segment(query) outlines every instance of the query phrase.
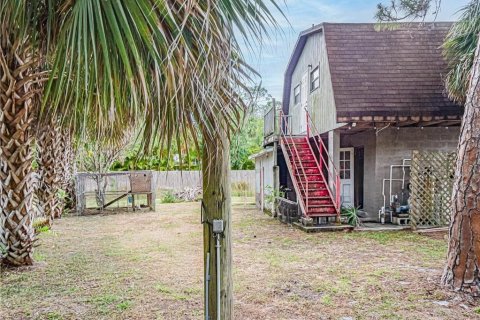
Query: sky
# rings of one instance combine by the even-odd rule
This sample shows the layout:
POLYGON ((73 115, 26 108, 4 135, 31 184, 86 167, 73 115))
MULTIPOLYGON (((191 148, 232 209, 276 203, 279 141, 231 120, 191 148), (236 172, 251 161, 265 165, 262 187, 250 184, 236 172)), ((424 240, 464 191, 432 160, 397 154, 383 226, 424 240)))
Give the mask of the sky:
MULTIPOLYGON (((273 34, 270 39, 265 39, 261 45, 253 49, 244 49, 246 61, 261 74, 261 85, 266 88, 270 94, 278 100, 281 100, 282 93, 284 72, 289 59, 300 32, 322 22, 375 22, 374 16, 378 2, 388 3, 390 0, 287 0, 283 1, 277 0, 287 18, 288 22, 277 12, 276 17, 282 28, 273 34)), ((470 0, 441 0, 441 10, 438 15, 436 21, 455 21, 458 16, 458 10, 467 4, 470 0)), ((432 20, 434 16, 427 17, 427 21, 432 20)))

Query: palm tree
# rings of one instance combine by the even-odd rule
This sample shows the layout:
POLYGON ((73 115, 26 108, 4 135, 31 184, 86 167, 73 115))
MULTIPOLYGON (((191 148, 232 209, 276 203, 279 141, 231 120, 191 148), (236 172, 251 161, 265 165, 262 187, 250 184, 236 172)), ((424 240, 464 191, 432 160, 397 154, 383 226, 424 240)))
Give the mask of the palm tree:
POLYGON ((58 205, 56 194, 57 184, 57 180, 55 173, 55 166, 57 162, 55 148, 54 149, 56 136, 55 123, 52 121, 42 126, 36 137, 39 169, 39 174, 41 183, 37 193, 39 200, 42 201, 44 208, 44 214, 45 218, 48 222, 48 225, 51 225, 55 215, 54 213, 58 205))
MULTIPOLYGON (((230 223, 228 139, 237 128, 246 105, 238 93, 250 79, 251 70, 245 65, 234 32, 253 41, 260 40, 275 19, 266 5, 267 1, 276 7, 275 0, 138 0, 134 1, 92 0, 75 1, 69 0, 4 0, 0 5, 0 98, 2 102, 0 109, 0 180, 2 184, 0 199, 0 241, 5 262, 16 265, 31 264, 34 239, 28 205, 31 194, 26 182, 31 170, 31 156, 32 124, 35 120, 36 108, 40 108, 40 120, 59 115, 63 123, 80 133, 88 127, 95 128, 100 136, 107 136, 119 128, 112 127, 113 119, 121 119, 125 127, 141 122, 143 126, 145 149, 157 144, 168 149, 173 139, 182 145, 190 136, 196 138, 201 132, 204 142, 204 189, 205 247, 214 248, 210 225, 213 218, 225 219, 225 232, 221 241, 223 262, 219 271, 215 269, 213 249, 210 262, 213 277, 218 271, 221 275, 222 304, 221 319, 231 319, 230 223), (35 103, 35 96, 43 92, 36 87, 46 74, 43 70, 49 70, 41 106, 35 103)), ((216 317, 214 294, 210 300, 211 317, 216 317)), ((215 293, 215 283, 211 280, 210 292, 215 293)))
POLYGON ((47 124, 43 124, 36 137, 38 157, 39 171, 41 181, 41 185, 38 191, 40 200, 44 203, 44 214, 51 226, 52 219, 60 217, 64 209, 65 201, 64 197, 68 188, 70 188, 73 174, 74 158, 74 152, 71 132, 67 129, 60 127, 58 121, 49 120, 47 124))
POLYGON ((478 41, 478 37, 480 30, 480 1, 474 0, 461 9, 462 14, 460 18, 452 27, 447 36, 443 45, 444 50, 444 54, 449 64, 449 71, 446 77, 446 86, 449 97, 461 103, 465 103, 474 61, 475 52, 478 41))

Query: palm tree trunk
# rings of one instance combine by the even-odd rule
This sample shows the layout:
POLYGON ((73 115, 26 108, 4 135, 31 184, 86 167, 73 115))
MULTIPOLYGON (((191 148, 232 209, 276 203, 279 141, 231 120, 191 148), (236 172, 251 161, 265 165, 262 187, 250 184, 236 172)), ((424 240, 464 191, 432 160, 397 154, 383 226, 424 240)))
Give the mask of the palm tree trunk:
POLYGON ((462 124, 458 149, 458 157, 456 167, 456 174, 453 192, 453 209, 449 233, 449 242, 447 262, 442 279, 444 285, 453 290, 470 292, 477 296, 480 292, 480 189, 480 59, 480 40, 476 52, 470 85, 465 106, 465 111, 462 124))
POLYGON ((70 209, 75 208, 75 187, 74 183, 75 165, 75 151, 72 134, 66 129, 61 130, 61 137, 62 141, 59 149, 62 160, 59 168, 60 182, 61 189, 64 191, 66 198, 61 201, 61 205, 62 213, 65 208, 70 209))
POLYGON ((54 143, 53 150, 55 157, 54 167, 56 195, 56 206, 53 214, 54 218, 60 218, 65 207, 65 200, 63 197, 69 187, 73 173, 73 151, 71 137, 69 131, 58 126, 55 128, 54 143), (61 189, 63 195, 58 194, 61 189))
POLYGON ((57 161, 54 147, 55 135, 55 130, 53 122, 44 125, 40 131, 37 143, 39 154, 39 168, 42 181, 41 187, 39 191, 40 198, 44 205, 44 212, 45 216, 48 220, 50 225, 55 215, 55 211, 57 206, 56 195, 56 185, 55 164, 57 161))
MULTIPOLYGON (((32 200, 32 189, 29 183, 30 176, 33 171, 31 146, 33 137, 31 127, 33 121, 36 101, 36 89, 32 83, 36 79, 28 78, 34 74, 32 67, 34 63, 29 49, 21 50, 12 43, 9 35, 4 32, 0 36, 0 159, 0 255, 2 259, 2 263, 14 265, 29 265, 33 263, 34 231, 32 224, 33 215, 30 209, 32 200)), ((16 42, 15 45, 23 45, 16 42)))
POLYGON ((217 319, 217 311, 216 282, 217 272, 219 272, 221 280, 220 286, 221 292, 221 298, 220 319, 225 320, 232 319, 232 275, 231 264, 232 260, 231 245, 231 215, 230 166, 229 143, 226 134, 224 133, 213 138, 204 133, 204 146, 202 158, 203 184, 203 199, 204 241, 204 259, 206 268, 208 263, 210 267, 211 280, 209 286, 208 302, 210 319, 217 319), (212 224, 215 219, 224 220, 224 232, 220 240, 221 249, 220 252, 220 270, 217 270, 216 263, 216 242, 213 235, 212 224), (210 260, 207 262, 207 253, 210 253, 210 260))

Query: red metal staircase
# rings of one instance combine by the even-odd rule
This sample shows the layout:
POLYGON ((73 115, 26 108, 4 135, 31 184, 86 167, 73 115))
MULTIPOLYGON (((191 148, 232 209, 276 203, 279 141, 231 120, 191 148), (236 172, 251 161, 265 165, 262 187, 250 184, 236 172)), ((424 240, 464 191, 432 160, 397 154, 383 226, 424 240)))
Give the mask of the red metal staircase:
POLYGON ((280 119, 280 143, 297 196, 298 201, 302 212, 302 216, 311 218, 322 217, 336 217, 339 221, 340 211, 340 180, 332 160, 325 151, 325 146, 307 111, 307 134, 303 135, 293 135, 291 132, 290 116, 281 114, 280 119), (314 152, 314 147, 318 155, 314 152), (310 133, 314 131, 313 135, 310 133))

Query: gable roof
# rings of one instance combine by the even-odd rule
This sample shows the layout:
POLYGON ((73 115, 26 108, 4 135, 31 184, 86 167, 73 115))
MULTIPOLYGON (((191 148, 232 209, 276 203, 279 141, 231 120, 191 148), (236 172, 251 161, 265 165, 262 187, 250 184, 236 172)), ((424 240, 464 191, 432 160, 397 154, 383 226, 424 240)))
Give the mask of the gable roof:
MULTIPOLYGON (((368 116, 460 116, 464 111, 459 105, 449 100, 445 93, 443 78, 447 72, 447 64, 442 55, 441 45, 452 23, 446 22, 437 22, 433 23, 401 23, 392 28, 378 30, 378 24, 370 23, 359 24, 325 23, 321 25, 325 40, 337 114, 337 118, 346 118, 368 116)), ((296 48, 296 50, 299 57, 303 48, 296 48)), ((291 58, 290 63, 297 64, 291 58)), ((288 67, 294 70, 294 64, 288 67)), ((303 35, 308 37, 312 32, 303 35)), ((287 68, 286 79, 289 71, 287 68)))

